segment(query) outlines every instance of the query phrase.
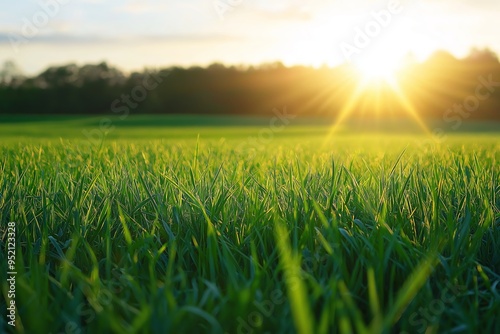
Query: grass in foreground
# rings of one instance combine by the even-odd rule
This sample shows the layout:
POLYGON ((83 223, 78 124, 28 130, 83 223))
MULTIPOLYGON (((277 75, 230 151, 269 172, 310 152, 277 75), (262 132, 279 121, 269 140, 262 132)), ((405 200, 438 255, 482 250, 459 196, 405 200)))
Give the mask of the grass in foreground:
MULTIPOLYGON (((225 140, 142 141, 120 140, 96 147, 79 140, 37 140, 19 144, 13 141, 0 145, 0 213, 2 246, 5 250, 6 222, 17 222, 17 332, 34 333, 191 333, 293 333, 470 332, 500 332, 500 292, 500 149, 498 136, 456 136, 441 147, 408 145, 397 137, 375 138, 337 137, 325 148, 320 138, 278 138, 255 151, 236 138, 225 140)), ((6 270, 1 269, 2 303, 6 302, 6 270)), ((0 326, 9 330, 3 308, 0 326)))

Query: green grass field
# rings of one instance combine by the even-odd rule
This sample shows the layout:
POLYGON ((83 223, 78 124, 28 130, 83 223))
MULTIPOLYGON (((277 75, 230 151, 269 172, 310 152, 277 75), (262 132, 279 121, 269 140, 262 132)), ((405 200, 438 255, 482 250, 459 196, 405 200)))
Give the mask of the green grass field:
POLYGON ((269 132, 269 121, 258 120, 250 126, 232 123, 196 124, 170 118, 137 121, 112 119, 114 127, 102 141, 85 139, 82 130, 90 131, 99 126, 99 118, 40 120, 29 118, 1 122, 0 130, 1 309, 0 332, 37 333, 493 333, 500 333, 500 132, 490 131, 457 133, 438 144, 417 133, 408 134, 343 131, 325 141, 328 128, 312 121, 269 132), (7 325, 7 222, 16 222, 16 328, 7 325))

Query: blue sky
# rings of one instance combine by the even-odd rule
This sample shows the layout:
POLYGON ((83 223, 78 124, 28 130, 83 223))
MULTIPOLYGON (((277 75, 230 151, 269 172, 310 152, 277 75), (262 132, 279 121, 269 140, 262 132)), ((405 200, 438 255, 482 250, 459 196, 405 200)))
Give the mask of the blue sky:
MULTIPOLYGON (((106 61, 126 71, 151 67, 203 65, 217 61, 234 64, 253 64, 278 60, 290 65, 299 63, 318 66, 322 64, 335 65, 347 61, 341 47, 342 43, 354 44, 357 28, 362 30, 374 20, 371 13, 386 10, 392 0, 335 0, 329 1, 307 0, 167 0, 121 0, 60 0, 16 1, 0 0, 0 63, 11 58, 27 73, 36 73, 51 65, 106 61), (232 3, 236 4, 221 17, 215 8, 214 4, 232 3)), ((401 12, 391 15, 389 24, 371 38, 369 47, 359 49, 359 57, 368 57, 376 51, 400 57, 410 51, 422 60, 436 49, 446 49, 458 56, 464 56, 472 46, 489 47, 495 51, 500 52, 498 20, 500 16, 500 0, 401 0, 401 12)))

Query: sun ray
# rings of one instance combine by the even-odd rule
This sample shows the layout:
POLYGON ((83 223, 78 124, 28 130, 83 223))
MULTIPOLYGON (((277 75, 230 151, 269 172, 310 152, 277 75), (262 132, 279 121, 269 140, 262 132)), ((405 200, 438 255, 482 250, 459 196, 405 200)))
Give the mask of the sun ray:
POLYGON ((337 119, 330 129, 324 141, 323 146, 327 144, 343 122, 352 112, 358 101, 358 99, 361 95, 365 88, 365 84, 366 83, 362 82, 357 85, 356 89, 353 94, 349 98, 349 99, 345 105, 341 110, 338 115, 337 119))
POLYGON ((404 109, 413 119, 420 127, 426 135, 431 135, 431 132, 420 116, 417 110, 399 87, 398 85, 391 85, 392 90, 395 94, 394 95, 399 101, 404 109))
POLYGON ((318 107, 320 111, 322 106, 326 106, 333 101, 332 96, 335 96, 335 93, 336 89, 330 86, 327 86, 324 88, 309 101, 305 104, 303 108, 304 110, 308 110, 313 107, 321 103, 318 107))

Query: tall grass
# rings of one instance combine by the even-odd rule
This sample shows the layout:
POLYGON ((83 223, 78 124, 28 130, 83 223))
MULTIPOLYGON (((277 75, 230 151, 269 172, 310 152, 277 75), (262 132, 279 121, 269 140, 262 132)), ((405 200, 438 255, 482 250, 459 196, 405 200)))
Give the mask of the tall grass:
MULTIPOLYGON (((18 322, 14 331, 22 333, 262 333, 371 333, 500 332, 500 148, 498 137, 457 137, 440 147, 407 144, 390 136, 383 138, 339 137, 326 147, 317 139, 277 139, 254 154, 238 146, 238 140, 146 141, 117 140, 95 148, 80 141, 43 140, 27 143, 8 142, 0 145, 0 214, 2 246, 5 250, 6 222, 17 222, 17 286, 18 322)), ((5 271, 1 272, 3 303, 7 300, 5 271)), ((2 307, 1 328, 12 333, 2 307)), ((1 262, 5 269, 4 251, 1 262)))

